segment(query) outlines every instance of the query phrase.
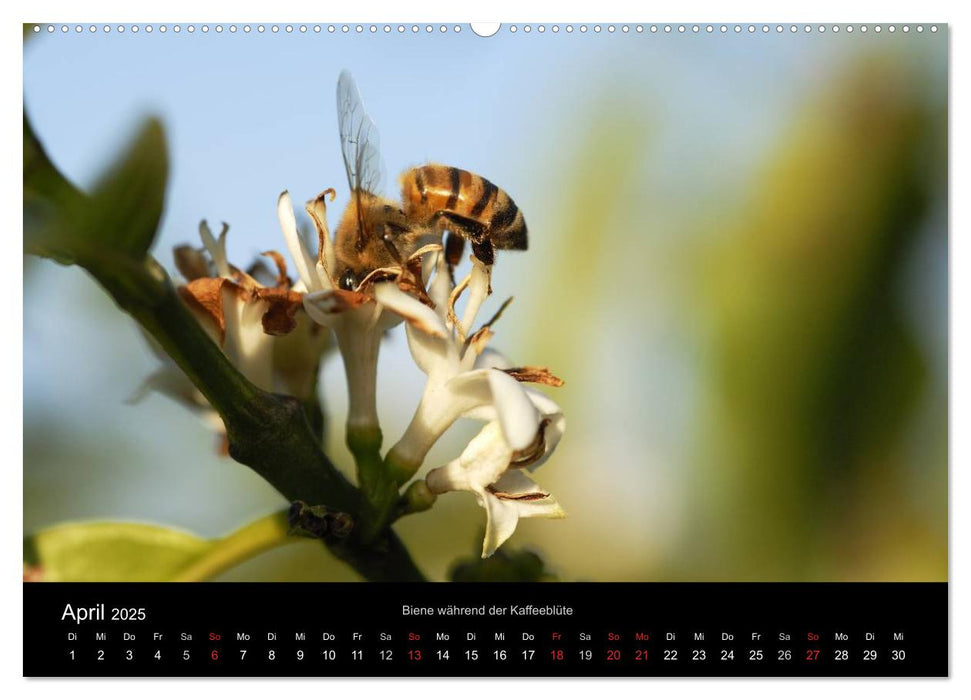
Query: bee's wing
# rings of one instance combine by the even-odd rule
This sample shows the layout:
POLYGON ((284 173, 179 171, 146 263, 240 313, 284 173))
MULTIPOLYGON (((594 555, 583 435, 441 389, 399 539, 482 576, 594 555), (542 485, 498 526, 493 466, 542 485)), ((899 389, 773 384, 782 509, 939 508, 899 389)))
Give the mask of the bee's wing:
POLYGON ((337 107, 341 147, 349 184, 352 191, 361 190, 371 193, 376 193, 381 183, 383 168, 379 151, 379 136, 377 128, 365 110, 360 93, 354 80, 349 71, 343 70, 339 77, 337 88, 337 107))

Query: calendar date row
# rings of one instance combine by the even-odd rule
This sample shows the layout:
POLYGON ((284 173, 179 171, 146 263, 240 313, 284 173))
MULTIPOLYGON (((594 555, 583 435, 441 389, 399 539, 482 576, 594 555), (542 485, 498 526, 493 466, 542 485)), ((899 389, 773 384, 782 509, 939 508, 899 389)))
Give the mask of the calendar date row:
POLYGON ((66 653, 71 661, 91 660, 132 662, 147 657, 153 661, 202 662, 275 662, 288 660, 298 662, 376 661, 386 663, 403 661, 414 664, 429 661, 445 662, 457 660, 473 663, 487 659, 494 662, 518 661, 583 662, 601 661, 609 664, 627 662, 641 663, 658 662, 666 664, 729 663, 815 663, 826 660, 836 663, 853 661, 874 662, 884 660, 903 663, 907 658, 907 648, 808 648, 804 649, 782 648, 774 649, 752 648, 635 648, 631 649, 617 648, 459 648, 347 649, 325 648, 320 649, 248 647, 226 648, 186 648, 164 649, 159 647, 142 649, 120 648, 70 649, 66 653))

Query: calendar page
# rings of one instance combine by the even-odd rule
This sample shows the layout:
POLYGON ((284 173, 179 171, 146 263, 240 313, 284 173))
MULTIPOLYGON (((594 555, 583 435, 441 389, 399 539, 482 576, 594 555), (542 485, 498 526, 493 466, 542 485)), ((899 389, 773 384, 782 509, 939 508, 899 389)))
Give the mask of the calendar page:
POLYGON ((257 676, 788 677, 948 675, 948 25, 940 23, 771 24, 757 23, 98 23, 26 23, 23 30, 23 575, 25 676, 257 676))

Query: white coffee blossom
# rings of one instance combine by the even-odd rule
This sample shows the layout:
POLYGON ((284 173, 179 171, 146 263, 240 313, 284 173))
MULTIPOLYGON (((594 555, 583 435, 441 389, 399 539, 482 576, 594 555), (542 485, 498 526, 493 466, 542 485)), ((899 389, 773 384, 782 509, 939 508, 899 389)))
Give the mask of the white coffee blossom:
MULTIPOLYGON (((327 191, 309 203, 307 208, 316 226, 319 238, 319 247, 316 259, 310 254, 298 230, 291 199, 285 190, 278 199, 278 217, 289 251, 295 262, 304 294, 303 307, 313 320, 333 331, 344 362, 349 395, 348 429, 377 428, 376 395, 377 360, 382 334, 402 321, 402 316, 377 301, 374 296, 363 291, 341 289, 338 284, 334 248, 327 224, 325 200, 327 191)), ((419 257, 433 250, 437 246, 426 246, 413 253, 411 257, 419 257)), ((368 287, 367 280, 363 280, 359 289, 368 287)))
POLYGON ((513 449, 502 423, 496 420, 488 422, 457 459, 428 473, 426 482, 432 494, 463 490, 471 492, 486 512, 487 521, 482 556, 491 556, 513 533, 521 517, 564 518, 565 513, 555 498, 536 483, 529 474, 546 461, 557 445, 565 427, 564 415, 555 404, 541 393, 529 389, 530 399, 537 412, 520 416, 528 424, 522 429, 534 432, 534 442, 520 451, 513 449))

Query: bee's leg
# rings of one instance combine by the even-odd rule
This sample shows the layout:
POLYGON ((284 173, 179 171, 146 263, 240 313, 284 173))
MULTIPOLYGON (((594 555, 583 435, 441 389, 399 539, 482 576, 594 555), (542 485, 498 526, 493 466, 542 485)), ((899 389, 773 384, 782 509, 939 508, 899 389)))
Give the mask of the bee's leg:
POLYGON ((492 244, 486 237, 488 229, 487 225, 474 219, 443 210, 435 214, 438 224, 453 233, 468 239, 472 242, 472 249, 475 256, 485 264, 492 265, 494 261, 494 248, 492 244))
POLYGON ((396 264, 404 268, 404 262, 400 253, 395 243, 395 239, 409 230, 407 228, 393 223, 386 223, 384 226, 384 231, 382 235, 382 240, 396 264))
POLYGON ((444 251, 446 262, 451 266, 457 266, 461 261, 465 246, 465 239, 461 236, 449 232, 446 238, 444 251))
POLYGON ((494 247, 490 240, 485 240, 479 243, 475 242, 472 243, 472 251, 476 258, 489 267, 494 264, 494 247))
POLYGON ((461 236, 449 232, 446 237, 444 254, 447 267, 453 286, 455 283, 454 269, 461 261, 465 247, 465 239, 461 236))
POLYGON ((433 218, 439 227, 448 230, 471 240, 479 240, 487 232, 487 226, 480 221, 445 210, 442 210, 435 213, 433 218))
POLYGON ((408 232, 409 228, 393 223, 386 223, 382 239, 392 258, 400 270, 398 281, 410 285, 419 300, 426 304, 433 305, 425 290, 422 275, 422 266, 420 258, 414 258, 409 261, 403 258, 395 243, 396 238, 408 232))
POLYGON ((388 236, 383 236, 382 240, 392 258, 397 265, 402 266, 403 262, 400 253, 394 243, 393 239, 388 236))

